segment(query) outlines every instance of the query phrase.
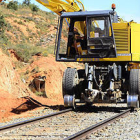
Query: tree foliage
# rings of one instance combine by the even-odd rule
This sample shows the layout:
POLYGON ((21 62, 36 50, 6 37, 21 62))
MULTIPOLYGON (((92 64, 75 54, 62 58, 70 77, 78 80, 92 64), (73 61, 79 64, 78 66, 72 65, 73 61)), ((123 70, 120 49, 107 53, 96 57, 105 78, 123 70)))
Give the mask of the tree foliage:
POLYGON ((3 15, 0 15, 0 31, 3 31, 7 24, 6 23, 3 15))
POLYGON ((18 2, 14 1, 10 1, 8 5, 7 6, 8 9, 18 10, 18 2))
POLYGON ((38 12, 39 8, 34 4, 30 4, 29 6, 32 11, 34 12, 38 12))

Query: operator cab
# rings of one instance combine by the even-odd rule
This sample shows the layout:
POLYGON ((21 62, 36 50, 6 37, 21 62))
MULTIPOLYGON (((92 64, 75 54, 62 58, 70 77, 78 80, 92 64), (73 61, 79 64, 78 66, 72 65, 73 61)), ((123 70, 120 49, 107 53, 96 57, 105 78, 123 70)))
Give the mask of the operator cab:
POLYGON ((77 61, 78 58, 85 58, 83 59, 90 58, 115 58, 116 56, 116 48, 113 30, 112 27, 112 21, 117 23, 117 17, 115 20, 114 15, 114 11, 84 11, 86 12, 81 12, 63 13, 60 18, 59 27, 59 32, 58 36, 57 45, 56 60, 59 61, 77 61))

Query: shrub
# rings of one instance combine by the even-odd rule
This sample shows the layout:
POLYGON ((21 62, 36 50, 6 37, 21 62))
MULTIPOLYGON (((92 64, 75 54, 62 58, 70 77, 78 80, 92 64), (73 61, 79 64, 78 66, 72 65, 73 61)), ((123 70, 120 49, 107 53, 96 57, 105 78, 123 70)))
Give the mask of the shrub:
POLYGON ((0 31, 3 30, 4 30, 4 28, 7 24, 6 23, 3 15, 0 15, 0 31))
POLYGON ((7 6, 8 9, 18 10, 18 4, 15 0, 14 2, 13 1, 9 2, 9 4, 7 6))
POLYGON ((21 68, 25 67, 24 66, 23 62, 20 61, 16 61, 15 63, 14 61, 15 69, 21 68))
POLYGON ((23 25, 25 24, 21 21, 19 21, 16 23, 23 25))
POLYGON ((30 4, 29 6, 32 11, 34 12, 38 12, 39 8, 35 5, 34 4, 30 4))
POLYGON ((38 96, 41 96, 46 97, 46 94, 43 92, 36 92, 34 93, 38 96))
MULTIPOLYGON (((20 59, 20 61, 28 63, 30 63, 32 59, 32 55, 33 56, 39 52, 40 52, 44 55, 42 56, 47 56, 47 52, 45 52, 46 48, 39 47, 32 45, 34 44, 26 43, 19 43, 21 44, 11 45, 7 45, 8 48, 6 49, 12 49, 16 51, 17 55, 20 59)), ((3 38, 0 38, 0 43, 1 45, 1 39, 3 38)), ((5 42, 2 40, 2 41, 4 44, 5 42)), ((35 71, 39 71, 38 69, 35 71)), ((3 47, 2 49, 4 49, 3 47)), ((5 39, 6 41, 6 38, 5 39)))
POLYGON ((6 37, 5 33, 2 33, 0 37, 1 39, 2 41, 3 39, 3 43, 7 44, 8 40, 7 35, 6 37))

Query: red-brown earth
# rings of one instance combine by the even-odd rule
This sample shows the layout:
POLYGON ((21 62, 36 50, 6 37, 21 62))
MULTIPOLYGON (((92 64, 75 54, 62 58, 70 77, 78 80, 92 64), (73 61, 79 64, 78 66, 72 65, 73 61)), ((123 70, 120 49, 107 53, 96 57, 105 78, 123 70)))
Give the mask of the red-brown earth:
POLYGON ((7 121, 13 118, 26 117, 31 115, 29 113, 28 115, 28 110, 32 110, 41 109, 42 105, 47 105, 51 106, 56 105, 63 105, 62 88, 62 81, 63 71, 68 67, 74 67, 81 68, 83 64, 79 65, 76 63, 68 63, 56 62, 54 56, 52 55, 47 56, 49 57, 38 56, 34 56, 33 59, 33 63, 29 64, 21 69, 15 69, 15 65, 14 62, 17 61, 16 58, 15 51, 13 56, 13 51, 11 51, 11 57, 5 55, 0 49, 0 100, 0 121, 2 122, 7 121), (48 98, 41 97, 37 96, 33 93, 32 93, 28 87, 29 83, 37 76, 46 76, 46 89, 45 87, 46 93, 48 98), (27 77, 28 77, 24 84, 22 81, 20 75, 22 73, 26 73, 27 70, 28 72, 26 76, 27 77), (38 102, 39 102, 39 104, 31 100, 30 100, 29 96, 30 97, 38 102), (32 70, 38 68, 38 72, 32 72, 32 70))

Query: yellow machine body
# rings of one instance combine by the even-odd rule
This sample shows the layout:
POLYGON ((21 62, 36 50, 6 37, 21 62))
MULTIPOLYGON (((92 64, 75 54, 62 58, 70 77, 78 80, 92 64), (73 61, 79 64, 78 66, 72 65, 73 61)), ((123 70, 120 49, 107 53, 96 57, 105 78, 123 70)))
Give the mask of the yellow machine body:
POLYGON ((63 75, 62 86, 62 91, 64 99, 64 106, 76 108, 76 103, 82 103, 84 102, 91 106, 94 103, 127 103, 127 107, 140 107, 140 92, 139 88, 140 78, 140 50, 139 46, 140 42, 140 24, 132 22, 125 22, 121 19, 120 21, 115 11, 114 12, 115 6, 113 3, 113 11, 85 11, 84 6, 80 0, 35 0, 60 16, 60 20, 58 23, 59 27, 58 34, 56 37, 57 44, 56 51, 56 61, 71 62, 81 62, 85 63, 85 69, 76 70, 78 69, 68 67, 65 71, 63 75), (68 25, 69 30, 67 36, 67 41, 61 39, 62 33, 63 25, 63 18, 68 23, 64 26, 68 25), (100 21, 101 25, 100 27, 97 21, 100 21))
MULTIPOLYGON (((112 23, 114 34, 116 46, 117 52, 117 57, 115 58, 78 58, 77 61, 85 61, 89 62, 94 61, 110 61, 114 62, 119 61, 136 62, 140 62, 140 50, 139 46, 140 42, 140 24, 132 22, 130 22, 125 23, 112 23)), ((84 51, 83 49, 81 54, 85 54, 85 49, 84 51)))
POLYGON ((137 62, 139 62, 140 60, 140 24, 132 23, 131 26, 131 47, 132 61, 137 62))

